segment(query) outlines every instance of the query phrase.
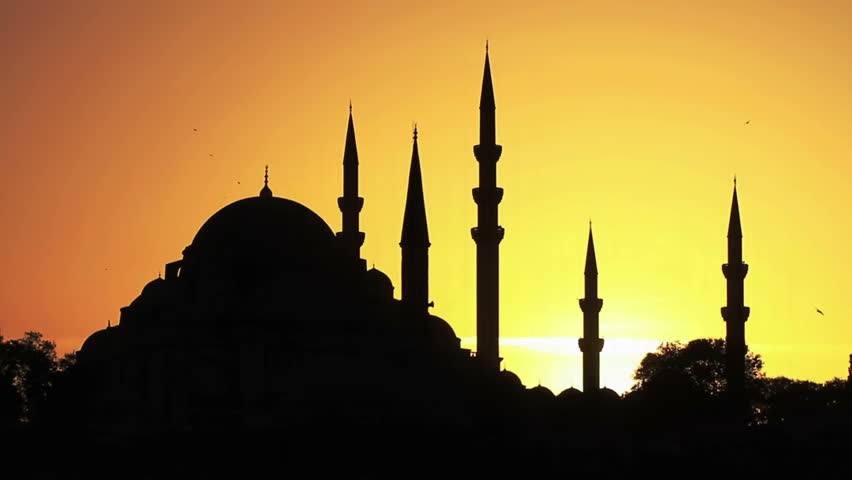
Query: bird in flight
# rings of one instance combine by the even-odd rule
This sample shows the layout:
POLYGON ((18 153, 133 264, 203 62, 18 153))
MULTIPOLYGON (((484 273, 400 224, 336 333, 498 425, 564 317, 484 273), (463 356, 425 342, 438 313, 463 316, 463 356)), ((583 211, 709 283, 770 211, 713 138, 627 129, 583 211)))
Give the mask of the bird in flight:
POLYGON ((818 312, 819 314, 824 316, 824 314, 818 307, 816 310, 817 314, 818 312))
POLYGON ((744 123, 747 125, 750 124, 750 120, 748 120, 744 123))
POLYGON ((193 131, 196 132, 199 130, 197 128, 193 128, 193 131))

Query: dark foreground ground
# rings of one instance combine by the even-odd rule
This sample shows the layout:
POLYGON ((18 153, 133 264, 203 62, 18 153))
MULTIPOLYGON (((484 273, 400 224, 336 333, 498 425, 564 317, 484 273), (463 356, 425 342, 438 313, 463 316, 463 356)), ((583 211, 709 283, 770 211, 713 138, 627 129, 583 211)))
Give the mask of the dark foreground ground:
POLYGON ((551 430, 546 428, 455 428, 317 424, 265 431, 241 432, 177 432, 137 435, 82 432, 24 426, 3 430, 0 478, 75 479, 309 478, 524 478, 591 475, 601 478, 653 477, 741 478, 746 475, 762 478, 799 476, 808 477, 848 478, 852 438, 848 424, 738 428, 722 425, 706 425, 700 428, 606 427, 551 430))

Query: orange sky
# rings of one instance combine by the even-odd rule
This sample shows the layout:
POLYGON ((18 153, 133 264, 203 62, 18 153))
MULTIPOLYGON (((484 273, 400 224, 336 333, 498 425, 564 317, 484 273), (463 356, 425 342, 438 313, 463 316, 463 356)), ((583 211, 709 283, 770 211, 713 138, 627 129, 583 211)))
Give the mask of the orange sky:
POLYGON ((764 355, 767 373, 821 381, 846 374, 852 346, 852 297, 847 290, 850 276, 852 144, 852 4, 842 1, 685 2, 681 1, 617 2, 316 2, 302 4, 271 1, 0 2, 0 161, 3 185, 0 189, 0 333, 10 339, 34 329, 57 341, 60 351, 76 350, 87 335, 111 321, 169 261, 175 261, 203 222, 226 203, 258 193, 265 163, 270 165, 273 192, 309 206, 338 231, 342 157, 348 101, 352 98, 361 163, 363 255, 399 284, 399 240, 413 121, 417 121, 431 240, 431 294, 439 314, 470 344, 475 334, 475 247, 469 233, 477 215, 470 191, 477 181, 476 142, 484 40, 490 38, 501 158, 497 184, 506 190, 499 214, 507 235, 501 246, 501 326, 506 362, 529 386, 540 382, 557 391, 582 382, 575 338, 582 330, 582 271, 588 219, 593 218, 602 296, 603 383, 623 392, 642 354, 662 340, 725 336, 719 309, 724 303, 725 238, 733 175, 738 177, 747 264, 746 302, 753 310, 745 331, 750 348, 764 355))

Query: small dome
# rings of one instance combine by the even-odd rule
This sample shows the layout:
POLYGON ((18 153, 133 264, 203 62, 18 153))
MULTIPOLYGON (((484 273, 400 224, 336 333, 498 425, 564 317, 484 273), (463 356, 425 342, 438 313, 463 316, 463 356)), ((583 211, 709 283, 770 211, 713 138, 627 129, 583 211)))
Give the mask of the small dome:
POLYGON ((364 274, 364 281, 368 295, 372 298, 390 299, 393 298, 393 293, 394 287, 390 279, 386 274, 375 268, 372 268, 364 274))
POLYGON ((120 333, 120 325, 99 330, 91 334, 83 343, 78 353, 79 357, 87 361, 107 359, 118 351, 117 338, 120 333))
POLYGON ((498 380, 501 385, 507 388, 518 389, 524 388, 522 382, 518 376, 514 373, 507 370, 503 370, 498 373, 498 380))
POLYGON ((555 398, 555 396, 551 390, 541 385, 539 385, 528 390, 528 393, 530 397, 535 399, 550 400, 555 398))
POLYGON ((460 341, 451 326, 445 321, 439 317, 433 315, 429 315, 427 325, 429 335, 429 339, 432 345, 444 349, 455 349, 459 347, 460 341))
POLYGON ((143 288, 140 294, 131 304, 132 306, 145 305, 157 305, 162 304, 166 296, 166 290, 165 280, 158 278, 151 281, 147 284, 143 288))
POLYGON ((556 397, 560 400, 577 400, 582 398, 583 394, 578 388, 571 387, 563 391, 556 397))
POLYGON ((620 395, 613 390, 609 388, 603 387, 600 391, 599 395, 601 400, 607 402, 616 402, 621 399, 620 395))

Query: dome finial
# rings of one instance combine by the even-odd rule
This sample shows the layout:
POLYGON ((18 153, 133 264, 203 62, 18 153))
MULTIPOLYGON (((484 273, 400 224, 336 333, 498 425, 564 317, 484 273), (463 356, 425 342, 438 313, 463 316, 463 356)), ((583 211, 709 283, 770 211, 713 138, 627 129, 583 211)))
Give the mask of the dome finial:
POLYGON ((272 192, 270 188, 268 186, 268 165, 266 165, 265 168, 264 181, 264 185, 261 191, 260 192, 260 197, 273 197, 272 192))

